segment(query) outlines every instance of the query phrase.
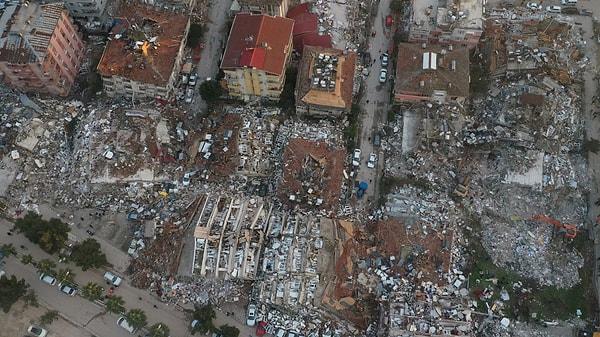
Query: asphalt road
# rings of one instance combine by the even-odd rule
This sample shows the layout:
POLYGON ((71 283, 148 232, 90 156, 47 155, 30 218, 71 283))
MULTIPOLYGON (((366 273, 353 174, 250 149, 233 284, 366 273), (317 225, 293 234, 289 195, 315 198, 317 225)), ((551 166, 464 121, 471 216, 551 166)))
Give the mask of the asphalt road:
MULTIPOLYGON (((132 336, 115 324, 119 316, 112 314, 103 314, 104 308, 79 296, 71 297, 61 292, 56 285, 51 286, 39 280, 39 276, 36 269, 31 265, 23 265, 18 257, 27 254, 32 255, 35 261, 47 258, 57 262, 57 256, 51 256, 27 240, 23 235, 14 233, 9 236, 9 231, 14 225, 3 218, 0 222, 0 244, 11 243, 17 248, 18 256, 5 258, 5 264, 2 268, 10 275, 14 273, 19 279, 24 278, 36 292, 41 303, 49 308, 59 311, 64 319, 83 330, 92 335, 106 337, 132 336)), ((140 308, 146 312, 149 325, 160 322, 164 323, 170 327, 172 337, 190 336, 188 329, 189 323, 181 307, 170 306, 161 302, 152 294, 145 290, 132 287, 128 284, 126 276, 123 283, 113 294, 123 297, 126 309, 140 308)), ((244 326, 244 303, 228 305, 227 311, 236 311, 236 316, 226 316, 222 311, 217 311, 217 318, 214 322, 216 326, 227 324, 238 327, 241 331, 240 336, 245 336, 253 333, 255 329, 244 326)), ((104 271, 91 269, 85 272, 73 264, 67 264, 57 263, 57 270, 63 268, 71 268, 76 275, 76 283, 82 287, 89 282, 94 282, 104 286, 107 292, 109 287, 102 278, 104 271)), ((66 335, 62 336, 60 331, 54 331, 52 337, 72 337, 66 335)))
POLYGON ((370 68, 370 74, 364 82, 366 89, 361 102, 364 112, 362 119, 362 129, 360 137, 360 146, 362 157, 360 169, 357 175, 357 180, 369 183, 369 187, 361 201, 360 206, 365 209, 372 209, 376 203, 379 192, 379 181, 383 167, 384 159, 384 152, 373 146, 373 134, 380 129, 381 124, 385 123, 390 104, 390 95, 393 81, 389 79, 389 75, 395 72, 395 65, 390 61, 387 67, 388 71, 388 79, 384 84, 379 82, 379 75, 382 68, 380 57, 382 53, 387 52, 390 46, 391 37, 385 23, 385 18, 389 13, 390 0, 380 0, 377 16, 372 20, 372 30, 377 32, 374 37, 369 34, 369 51, 375 63, 370 68), (371 152, 375 152, 379 158, 374 168, 367 168, 367 162, 371 152))

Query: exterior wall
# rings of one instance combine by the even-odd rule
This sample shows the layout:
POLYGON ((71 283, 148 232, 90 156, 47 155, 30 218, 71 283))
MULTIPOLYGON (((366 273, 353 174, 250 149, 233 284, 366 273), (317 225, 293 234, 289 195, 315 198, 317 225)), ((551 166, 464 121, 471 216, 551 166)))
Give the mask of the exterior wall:
POLYGON ((478 43, 482 34, 482 31, 470 29, 455 28, 452 32, 447 32, 440 30, 431 30, 415 28, 410 30, 408 42, 417 43, 424 43, 439 44, 443 46, 452 45, 458 47, 466 47, 470 49, 474 49, 478 43))
POLYGON ((173 91, 173 81, 170 81, 170 84, 166 86, 159 86, 151 84, 140 83, 121 76, 114 76, 110 77, 103 77, 103 82, 104 90, 107 96, 112 97, 124 96, 136 99, 168 98, 173 91))
POLYGON ((240 0, 240 13, 258 13, 273 16, 278 16, 285 17, 289 8, 289 0, 281 0, 281 3, 277 4, 262 4, 250 5, 243 0, 240 0))
POLYGON ((67 0, 65 3, 65 7, 70 11, 73 17, 78 18, 98 19, 102 16, 105 10, 106 6, 107 0, 86 0, 82 1, 72 0, 67 0))
POLYGON ((0 62, 0 70, 4 75, 5 82, 25 92, 34 92, 54 95, 65 96, 69 94, 71 87, 75 80, 78 74, 85 50, 81 35, 77 30, 77 26, 74 25, 69 13, 65 9, 62 13, 55 28, 52 36, 43 61, 39 63, 30 63, 18 64, 6 62, 0 62))

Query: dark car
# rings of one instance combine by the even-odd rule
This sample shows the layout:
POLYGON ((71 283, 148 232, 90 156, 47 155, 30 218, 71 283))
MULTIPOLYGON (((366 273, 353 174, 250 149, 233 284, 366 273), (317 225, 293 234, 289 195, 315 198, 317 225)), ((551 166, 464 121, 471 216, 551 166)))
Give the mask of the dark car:
POLYGON ((378 132, 377 131, 374 135, 373 140, 373 145, 378 147, 379 146, 381 145, 381 134, 378 132))
POLYGON ((365 52, 363 55, 363 63, 366 67, 367 66, 371 65, 372 60, 371 58, 371 54, 369 52, 365 52))
POLYGON ((580 9, 579 12, 580 15, 588 16, 592 16, 593 15, 593 11, 588 9, 580 9))

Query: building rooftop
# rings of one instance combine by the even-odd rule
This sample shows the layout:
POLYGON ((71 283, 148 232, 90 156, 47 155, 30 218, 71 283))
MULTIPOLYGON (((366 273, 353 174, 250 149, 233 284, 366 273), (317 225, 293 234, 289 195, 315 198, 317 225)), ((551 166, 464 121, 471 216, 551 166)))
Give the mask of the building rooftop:
POLYGON ((440 2, 436 0, 412 0, 413 10, 413 23, 418 29, 434 30, 441 28, 446 28, 449 30, 452 28, 483 29, 483 5, 481 0, 458 0, 445 2, 440 2), (440 4, 445 3, 445 5, 440 4))
POLYGON ((356 58, 355 52, 312 46, 306 46, 304 50, 303 55, 298 73, 298 100, 307 104, 339 108, 339 109, 351 109, 353 83, 356 58))
POLYGON ((400 43, 398 53, 398 62, 396 74, 401 74, 395 78, 395 93, 401 92, 420 93, 430 96, 434 90, 443 90, 452 96, 469 97, 469 53, 467 48, 451 48, 445 49, 438 45, 429 45, 424 48, 422 44, 400 43))
POLYGON ((172 72, 176 57, 179 51, 181 41, 185 38, 188 16, 173 11, 169 11, 132 2, 124 2, 119 10, 110 34, 110 38, 98 67, 98 72, 103 76, 121 76, 137 82, 160 85, 167 83, 172 72))
POLYGON ((285 70, 285 63, 287 56, 285 50, 292 34, 294 24, 293 20, 281 17, 274 17, 265 15, 243 14, 238 14, 235 18, 231 30, 221 65, 221 69, 231 69, 241 67, 253 67, 274 74, 281 75, 285 70))
POLYGON ((0 61, 16 63, 41 62, 44 58, 53 33, 64 8, 63 3, 42 4, 30 3, 26 5, 8 6, 0 18, 0 26, 3 31, 0 41, 0 61))

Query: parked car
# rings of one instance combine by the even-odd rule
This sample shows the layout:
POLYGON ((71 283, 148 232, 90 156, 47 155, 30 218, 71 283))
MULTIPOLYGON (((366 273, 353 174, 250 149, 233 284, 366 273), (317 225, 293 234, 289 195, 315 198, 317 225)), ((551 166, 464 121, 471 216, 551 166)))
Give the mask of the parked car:
POLYGON ((387 53, 383 53, 381 56, 381 64, 383 67, 387 67, 389 62, 389 54, 387 53))
POLYGON ((287 331, 281 328, 279 328, 276 333, 275 337, 286 337, 287 333, 287 331))
POLYGON ((372 61, 371 56, 372 55, 368 52, 365 52, 363 55, 363 62, 364 66, 370 66, 372 61))
POLYGON ((245 323, 249 326, 254 326, 256 323, 256 310, 257 308, 255 304, 250 304, 248 307, 247 318, 247 322, 245 323))
POLYGON ((39 337, 43 337, 47 336, 48 332, 47 330, 41 327, 34 325, 30 325, 27 330, 27 331, 35 336, 39 337))
POLYGON ((76 289, 69 285, 64 284, 66 285, 60 285, 59 289, 66 294, 71 295, 69 296, 74 296, 76 293, 77 292, 76 289))
POLYGON ((381 83, 385 83, 387 79, 387 69, 383 68, 380 72, 379 81, 381 83))
POLYGON ((352 165, 354 166, 358 166, 360 165, 360 161, 361 151, 360 149, 355 149, 354 152, 352 161, 352 165))
POLYGON ((190 75, 188 83, 190 87, 191 85, 192 87, 196 85, 197 81, 197 73, 196 75, 195 73, 190 75))
POLYGON ((191 103, 193 99, 194 90, 192 88, 188 88, 186 93, 185 102, 187 103, 191 103))
POLYGON ((526 4, 526 7, 530 9, 537 10, 541 9, 542 7, 538 3, 532 2, 530 2, 526 4))
POLYGON ((515 5, 513 1, 505 1, 507 2, 503 2, 502 5, 503 8, 513 8, 515 5))
POLYGON ((367 167, 369 168, 373 168, 375 167, 375 163, 377 159, 377 155, 375 153, 371 153, 369 157, 369 159, 367 163, 367 167))
POLYGON ((41 274, 39 279, 46 283, 50 285, 55 285, 57 281, 53 276, 45 274, 41 274))
POLYGON ((184 186, 188 186, 190 185, 191 177, 190 173, 185 173, 182 180, 182 185, 184 186))
POLYGON ((121 316, 117 321, 117 325, 121 327, 127 331, 132 334, 136 332, 137 329, 136 329, 130 325, 125 317, 121 316))
POLYGON ((580 9, 579 12, 580 15, 587 16, 593 16, 593 11, 589 9, 580 9))
POLYGON ((552 13, 561 13, 562 8, 559 6, 547 6, 546 9, 547 12, 552 13))
POLYGON ((381 144, 381 134, 379 132, 375 132, 373 139, 373 145, 379 147, 381 144))
POLYGON ((119 287, 120 283, 121 285, 122 280, 121 278, 115 275, 111 272, 107 271, 104 275, 104 280, 105 280, 110 284, 111 284, 116 287, 119 287))

